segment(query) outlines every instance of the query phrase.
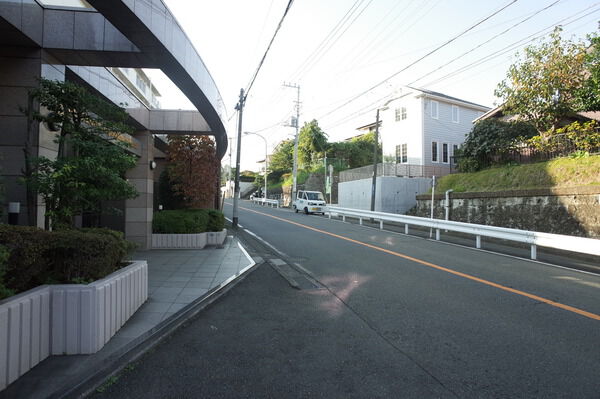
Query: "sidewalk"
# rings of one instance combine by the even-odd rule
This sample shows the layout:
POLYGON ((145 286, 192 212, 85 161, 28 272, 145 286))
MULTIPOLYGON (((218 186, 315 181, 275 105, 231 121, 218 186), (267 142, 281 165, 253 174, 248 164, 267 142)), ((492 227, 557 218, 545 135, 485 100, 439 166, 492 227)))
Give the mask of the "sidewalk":
POLYGON ((178 312, 183 312, 209 293, 227 284, 254 264, 253 260, 246 252, 235 237, 228 236, 222 248, 210 247, 200 250, 153 250, 136 252, 131 258, 148 260, 148 299, 117 333, 112 338, 103 349, 92 355, 52 356, 42 362, 20 378, 0 393, 0 398, 38 398, 59 397, 70 388, 91 376, 108 362, 118 357, 150 337, 157 328, 166 324, 177 316, 178 312))

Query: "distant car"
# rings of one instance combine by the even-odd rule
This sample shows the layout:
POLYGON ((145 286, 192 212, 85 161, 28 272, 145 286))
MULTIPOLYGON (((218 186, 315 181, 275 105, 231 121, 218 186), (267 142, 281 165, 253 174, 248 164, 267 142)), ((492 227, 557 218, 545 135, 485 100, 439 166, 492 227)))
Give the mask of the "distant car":
POLYGON ((312 191, 298 190, 296 199, 293 204, 293 208, 296 213, 302 211, 306 214, 316 213, 320 213, 324 215, 326 206, 326 202, 322 193, 317 191, 312 191))

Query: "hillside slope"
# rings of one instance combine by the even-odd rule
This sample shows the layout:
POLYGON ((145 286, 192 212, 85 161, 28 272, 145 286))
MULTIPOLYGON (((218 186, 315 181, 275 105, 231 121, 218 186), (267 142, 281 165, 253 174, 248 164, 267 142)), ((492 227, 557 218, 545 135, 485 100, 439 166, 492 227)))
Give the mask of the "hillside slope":
POLYGON ((526 165, 497 167, 473 173, 461 173, 449 175, 439 179, 435 189, 439 193, 451 189, 457 192, 489 192, 494 191, 551 188, 558 188, 595 185, 600 185, 600 155, 593 155, 588 157, 576 158, 561 158, 550 161, 526 165))

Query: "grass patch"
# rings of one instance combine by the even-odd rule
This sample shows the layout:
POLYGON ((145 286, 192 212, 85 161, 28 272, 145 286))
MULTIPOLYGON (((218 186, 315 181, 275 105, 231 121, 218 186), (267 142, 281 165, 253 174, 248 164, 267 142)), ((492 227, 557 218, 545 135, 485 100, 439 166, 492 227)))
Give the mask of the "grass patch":
POLYGON ((586 157, 576 158, 560 158, 549 161, 526 165, 514 165, 496 167, 473 173, 452 174, 439 179, 436 189, 438 193, 451 189, 457 192, 484 192, 512 190, 571 187, 593 185, 600 185, 600 154, 586 157))

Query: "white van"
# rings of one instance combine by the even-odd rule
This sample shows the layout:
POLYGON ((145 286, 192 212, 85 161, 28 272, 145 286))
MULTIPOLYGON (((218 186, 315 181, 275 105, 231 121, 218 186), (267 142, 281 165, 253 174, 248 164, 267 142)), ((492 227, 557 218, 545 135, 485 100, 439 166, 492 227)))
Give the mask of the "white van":
POLYGON ((322 193, 317 191, 310 191, 298 190, 296 199, 293 204, 293 208, 296 213, 302 210, 305 214, 316 213, 321 213, 324 215, 325 212, 326 202, 322 193))

